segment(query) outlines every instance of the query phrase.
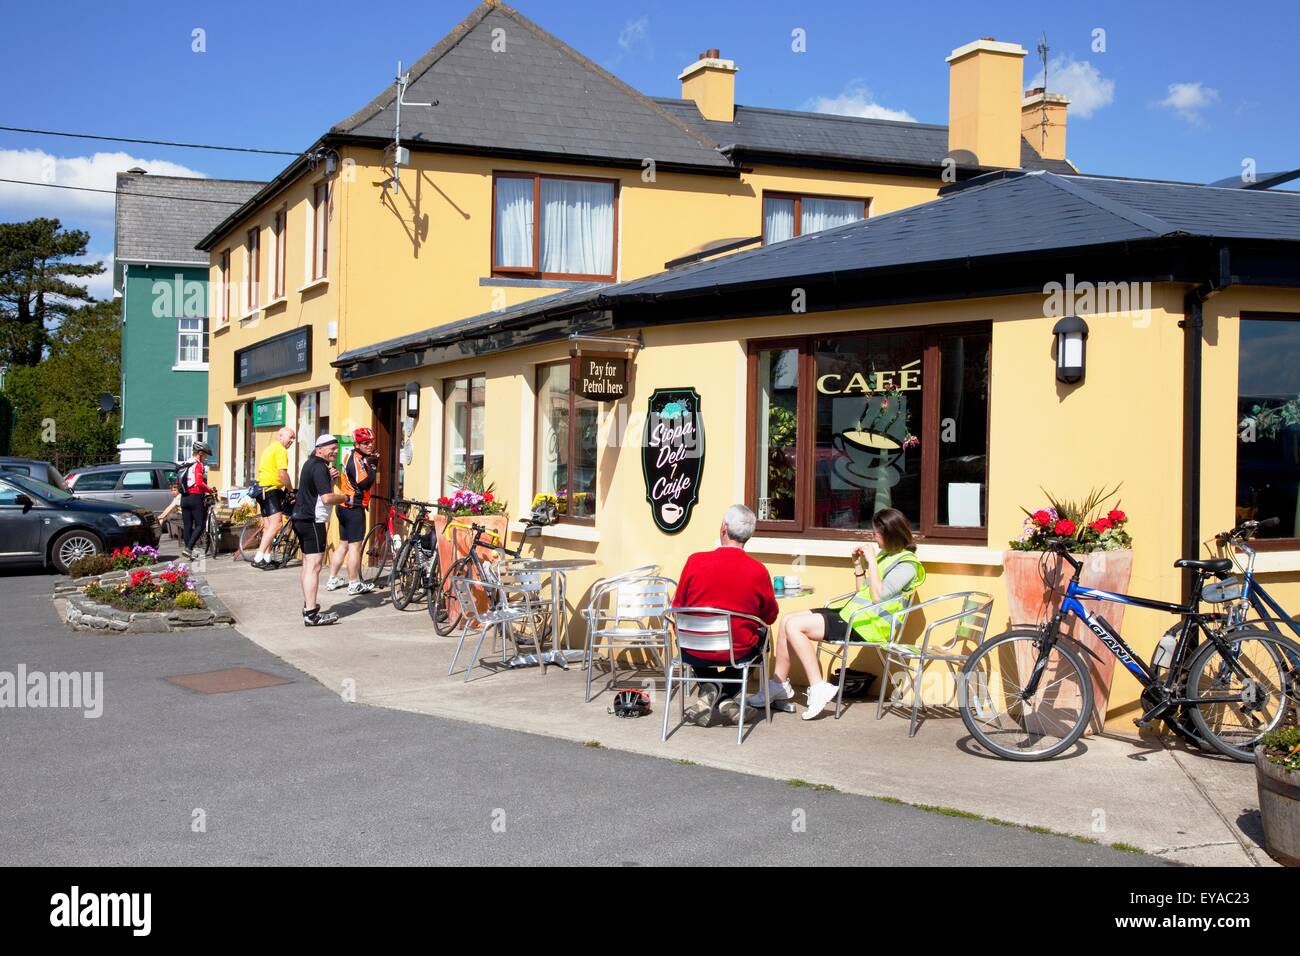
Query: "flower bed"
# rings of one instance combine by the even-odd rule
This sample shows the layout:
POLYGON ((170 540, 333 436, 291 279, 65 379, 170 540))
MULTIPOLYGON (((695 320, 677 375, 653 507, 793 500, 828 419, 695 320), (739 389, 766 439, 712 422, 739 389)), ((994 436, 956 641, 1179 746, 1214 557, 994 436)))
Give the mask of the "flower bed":
POLYGON ((107 585, 97 580, 85 586, 83 592, 90 600, 124 611, 202 610, 207 606, 195 591, 195 585, 185 564, 169 564, 160 571, 153 572, 143 568, 132 570, 126 582, 107 585))

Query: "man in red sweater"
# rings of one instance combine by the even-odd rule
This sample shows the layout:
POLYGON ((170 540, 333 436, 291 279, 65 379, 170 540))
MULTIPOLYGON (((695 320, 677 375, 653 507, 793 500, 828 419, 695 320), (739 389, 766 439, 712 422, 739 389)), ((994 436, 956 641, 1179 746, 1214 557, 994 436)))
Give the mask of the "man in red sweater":
MULTIPOLYGON (((752 615, 771 625, 778 617, 778 609, 770 576, 764 566, 745 552, 744 547, 753 534, 756 520, 753 511, 742 505, 733 505, 725 514, 719 530, 720 547, 712 551, 695 553, 689 557, 681 572, 673 603, 674 607, 710 607, 752 615)), ((688 709, 688 718, 701 726, 709 726, 715 710, 732 723, 739 717, 741 702, 739 684, 707 684, 700 685, 699 697, 688 709)), ((682 652, 682 657, 699 678, 713 677, 739 679, 741 670, 731 667, 727 652, 682 652)), ((744 619, 734 619, 732 627, 732 643, 737 664, 756 656, 760 647, 757 625, 744 619)))

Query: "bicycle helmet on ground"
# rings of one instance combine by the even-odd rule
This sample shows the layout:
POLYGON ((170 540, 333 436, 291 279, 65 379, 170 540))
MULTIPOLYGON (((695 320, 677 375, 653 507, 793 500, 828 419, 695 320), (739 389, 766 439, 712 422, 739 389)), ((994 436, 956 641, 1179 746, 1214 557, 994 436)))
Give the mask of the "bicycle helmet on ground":
POLYGON ((641 689, 623 688, 616 692, 613 703, 608 712, 622 718, 634 718, 647 715, 651 712, 649 692, 641 689))

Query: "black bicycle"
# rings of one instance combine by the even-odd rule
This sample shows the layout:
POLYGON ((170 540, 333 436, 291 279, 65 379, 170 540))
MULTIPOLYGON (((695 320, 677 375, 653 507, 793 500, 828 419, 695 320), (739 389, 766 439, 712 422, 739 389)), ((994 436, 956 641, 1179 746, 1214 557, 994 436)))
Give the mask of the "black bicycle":
POLYGON ((398 500, 393 503, 395 507, 415 507, 414 517, 409 517, 410 522, 407 536, 394 560, 390 580, 390 594, 393 607, 402 611, 413 602, 426 598, 440 588, 440 565, 433 521, 430 513, 438 507, 429 503, 410 500, 398 500))
POLYGON ((1067 614, 1081 621, 1142 685, 1143 715, 1135 721, 1140 728, 1161 720, 1184 737, 1241 761, 1253 760, 1253 747, 1262 735, 1286 721, 1300 694, 1300 646, 1277 632, 1251 625, 1233 626, 1221 611, 1200 611, 1208 580, 1226 578, 1234 568, 1230 559, 1180 559, 1174 565, 1194 572, 1190 603, 1181 605, 1083 587, 1078 583, 1084 564, 1069 553, 1069 541, 1051 542, 1043 562, 1053 553, 1073 568, 1060 606, 1050 621, 1039 628, 1014 629, 988 639, 975 650, 964 665, 958 689, 960 715, 973 738, 991 753, 1010 760, 1031 761, 1050 759, 1072 746, 1084 732, 1094 707, 1092 683, 1082 655, 1094 653, 1061 631, 1067 614), (1082 606, 1081 599, 1124 604, 1181 615, 1181 624, 1169 633, 1174 638, 1150 664, 1137 657, 1106 619, 1082 606))

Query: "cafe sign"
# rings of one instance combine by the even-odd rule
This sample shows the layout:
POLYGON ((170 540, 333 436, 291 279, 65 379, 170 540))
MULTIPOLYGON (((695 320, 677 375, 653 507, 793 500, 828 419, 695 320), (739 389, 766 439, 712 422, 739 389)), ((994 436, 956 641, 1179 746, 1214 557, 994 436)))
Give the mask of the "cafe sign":
POLYGON ((704 431, 699 394, 692 388, 656 389, 650 397, 642 447, 642 459, 646 496, 656 525, 665 533, 674 534, 684 529, 698 500, 704 461, 704 431))
POLYGON ((899 370, 844 373, 829 373, 821 375, 816 379, 816 388, 821 394, 834 395, 870 394, 881 392, 895 392, 918 391, 921 387, 921 359, 904 364, 899 370))
POLYGON ((576 391, 582 398, 594 401, 616 401, 626 397, 628 388, 628 359, 618 357, 584 356, 577 356, 576 391))

